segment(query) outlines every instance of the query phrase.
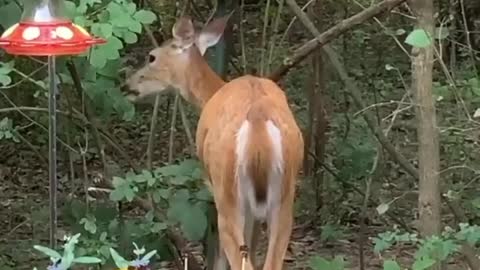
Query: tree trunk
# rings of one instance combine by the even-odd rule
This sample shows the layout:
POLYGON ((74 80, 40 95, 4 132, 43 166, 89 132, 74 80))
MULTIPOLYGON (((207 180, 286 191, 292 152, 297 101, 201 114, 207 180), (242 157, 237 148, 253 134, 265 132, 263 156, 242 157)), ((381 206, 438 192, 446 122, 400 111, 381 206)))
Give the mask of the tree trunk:
MULTIPOLYGON (((432 40, 431 46, 424 48, 413 48, 412 53, 413 57, 412 61, 413 83, 412 88, 415 93, 417 124, 419 163, 419 220, 420 232, 423 237, 434 235, 439 235, 441 231, 441 208, 439 174, 439 150, 438 133, 435 106, 435 100, 432 94, 432 75, 434 47, 434 43, 432 40)), ((418 20, 418 28, 423 29, 433 38, 434 29, 433 6, 433 0, 425 0, 421 1, 411 1, 411 6, 418 20)), ((431 269, 442 269, 441 264, 437 264, 431 269)))

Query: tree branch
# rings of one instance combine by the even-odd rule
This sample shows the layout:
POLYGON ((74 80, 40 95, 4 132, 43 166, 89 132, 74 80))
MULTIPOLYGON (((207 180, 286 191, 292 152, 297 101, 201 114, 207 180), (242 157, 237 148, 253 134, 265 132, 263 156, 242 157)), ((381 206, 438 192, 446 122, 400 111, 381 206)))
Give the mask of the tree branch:
POLYGON ((376 5, 370 7, 349 18, 345 19, 321 34, 315 36, 317 37, 309 41, 293 52, 292 57, 287 57, 283 60, 283 64, 268 76, 271 80, 276 81, 280 80, 290 69, 299 63, 316 49, 324 45, 353 27, 369 19, 395 7, 406 1, 407 0, 386 0, 376 5))

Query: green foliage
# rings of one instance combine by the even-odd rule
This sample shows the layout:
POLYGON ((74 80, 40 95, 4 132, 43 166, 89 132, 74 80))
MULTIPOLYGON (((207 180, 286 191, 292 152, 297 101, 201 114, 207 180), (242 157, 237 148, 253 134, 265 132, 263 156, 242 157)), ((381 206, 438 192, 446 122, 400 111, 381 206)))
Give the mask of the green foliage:
POLYGON ((8 75, 12 72, 14 64, 14 61, 11 61, 7 63, 0 62, 0 85, 1 83, 4 87, 10 85, 12 81, 11 77, 8 75))
MULTIPOLYGON (((114 201, 121 201, 123 200, 132 201, 137 193, 143 191, 147 191, 151 192, 154 202, 165 207, 167 210, 168 221, 174 224, 178 223, 189 240, 197 241, 203 238, 208 224, 206 213, 206 208, 205 201, 211 200, 205 188, 198 186, 199 181, 202 177, 202 170, 199 162, 194 160, 185 160, 177 164, 161 167, 154 170, 153 173, 145 170, 141 174, 128 173, 125 178, 114 177, 113 182, 114 189, 110 194, 110 199, 114 201)), ((166 223, 153 223, 151 229, 157 232, 166 229, 166 223)), ((152 223, 153 219, 151 216, 147 219, 152 223)))
POLYGON ((136 179, 135 175, 131 176, 131 174, 125 178, 115 177, 113 178, 113 182, 112 182, 114 189, 110 194, 110 199, 113 201, 120 201, 124 199, 125 199, 130 202, 134 199, 135 194, 138 190, 138 187, 135 186, 135 179, 136 179))
MULTIPOLYGON (((105 118, 117 113, 124 121, 130 121, 135 116, 135 108, 129 101, 124 98, 119 86, 122 80, 118 75, 121 68, 121 50, 125 49, 126 45, 133 44, 138 41, 138 35, 142 34, 143 26, 152 24, 157 20, 157 16, 151 11, 138 8, 134 1, 130 0, 77 0, 73 1, 65 1, 66 15, 79 25, 83 27, 92 34, 106 39, 108 43, 92 47, 89 52, 70 58, 76 66, 82 85, 97 113, 105 118)), ((15 1, 6 1, 0 10, 0 23, 4 28, 20 20, 21 10, 15 1)), ((57 67, 60 80, 63 84, 73 86, 73 80, 65 65, 70 59, 58 58, 57 67)), ((10 74, 13 68, 13 61, 8 63, 2 63, 0 70, 0 86, 9 86, 12 82, 10 74)), ((28 80, 45 90, 47 78, 31 78, 28 80)), ((42 94, 46 95, 46 91, 37 91, 34 96, 39 98, 42 94)))
POLYGON ((2 0, 4 1, 0 1, 1 8, 0 9, 0 25, 5 29, 6 29, 16 23, 17 23, 22 14, 22 10, 17 1, 9 0, 2 0))
POLYGON ((376 152, 373 140, 364 133, 367 129, 366 125, 363 121, 363 119, 355 119, 352 123, 350 135, 352 135, 345 139, 341 138, 336 138, 334 142, 337 153, 334 162, 340 170, 338 176, 346 180, 351 179, 358 179, 369 175, 371 169, 373 164, 376 152))
POLYGON ((333 241, 341 238, 342 236, 343 238, 343 231, 337 226, 331 224, 327 224, 322 226, 322 229, 320 238, 322 242, 331 241, 333 241))
POLYGON ((385 260, 383 266, 383 270, 401 270, 400 266, 399 265, 396 261, 390 260, 385 260))
POLYGON ((431 45, 432 44, 432 40, 427 32, 423 29, 415 29, 408 35, 405 41, 405 43, 406 43, 414 47, 421 48, 425 48, 431 45))
POLYGON ((142 257, 139 256, 143 254, 146 252, 146 251, 144 247, 140 248, 134 243, 132 244, 136 247, 133 251, 133 252, 136 256, 136 260, 129 261, 124 258, 120 255, 115 250, 111 248, 110 251, 111 254, 116 266, 120 269, 124 269, 130 266, 134 267, 139 268, 143 266, 148 266, 150 262, 150 259, 157 253, 156 249, 149 252, 142 257))
POLYGON ((344 270, 346 266, 345 263, 343 256, 337 256, 332 260, 328 260, 324 258, 319 256, 316 256, 311 259, 310 263, 310 267, 314 270, 344 270))
MULTIPOLYGON (((79 241, 80 234, 79 233, 73 236, 64 238, 67 242, 63 245, 64 249, 63 255, 56 251, 47 247, 35 245, 34 248, 49 257, 52 263, 51 268, 57 270, 65 270, 69 269, 76 264, 105 264, 107 261, 91 256, 75 256, 75 253, 80 253, 75 248, 79 241)), ((130 261, 125 259, 113 248, 109 248, 108 252, 111 256, 116 266, 120 269, 124 269, 130 266, 134 267, 137 269, 143 267, 149 266, 151 258, 157 254, 157 250, 153 250, 145 254, 146 250, 144 247, 140 248, 134 243, 135 248, 133 252, 136 258, 130 261)))
MULTIPOLYGON (((126 235, 132 242, 139 242, 160 248, 169 244, 164 237, 164 232, 171 226, 178 226, 182 230, 187 239, 194 241, 203 239, 208 225, 207 210, 212 201, 212 196, 201 180, 203 174, 199 161, 187 159, 175 164, 157 168, 152 171, 144 170, 137 174, 130 172, 121 177, 113 177, 113 189, 110 194, 111 202, 128 201, 148 197, 152 198, 158 211, 167 214, 163 217, 152 210, 141 216, 120 221, 116 208, 103 205, 86 205, 82 202, 74 200, 65 205, 64 212, 65 219, 75 231, 82 232, 85 236, 77 253, 82 255, 90 253, 94 253, 105 262, 112 258, 119 264, 125 263, 112 251, 117 249, 120 235, 126 235)), ((137 248, 135 252, 143 250, 137 248)), ((145 257, 136 259, 145 260, 145 257)))
POLYGON ((104 45, 94 47, 90 56, 90 64, 94 67, 100 69, 104 67, 111 60, 116 60, 120 58, 120 50, 124 48, 122 40, 128 44, 136 43, 138 39, 136 35, 141 33, 143 24, 147 25, 152 23, 156 20, 156 16, 151 11, 145 10, 138 10, 136 4, 131 1, 121 0, 109 1, 107 5, 98 0, 81 0, 77 4, 67 0, 68 13, 75 23, 84 27, 90 28, 93 35, 99 36, 105 38, 108 42, 104 45), (103 5, 101 9, 93 16, 85 16, 90 9, 98 10, 98 5, 103 5))
POLYGON ((455 234, 455 238, 458 240, 465 241, 469 244, 473 246, 474 246, 480 243, 480 226, 476 225, 470 225, 467 223, 461 223, 459 224, 460 230, 455 234))
MULTIPOLYGON (((404 233, 402 234, 397 228, 392 232, 384 232, 373 238, 374 245, 374 251, 378 254, 392 247, 396 244, 403 243, 407 243, 415 245, 417 249, 415 253, 414 260, 412 267, 413 270, 420 270, 427 269, 436 263, 445 261, 451 256, 459 252, 461 241, 464 241, 473 246, 480 243, 480 227, 476 225, 472 226, 465 223, 461 223, 457 232, 449 228, 446 229, 440 236, 436 235, 430 236, 422 239, 418 239, 416 234, 404 233)), ((388 260, 384 262, 384 269, 400 269, 399 266, 395 261, 388 260)))
POLYGON ((17 136, 16 135, 17 130, 13 127, 13 123, 12 120, 6 117, 5 117, 1 120, 0 121, 0 140, 4 139, 7 140, 12 140, 15 142, 20 142, 17 136))
POLYGON ((89 215, 88 215, 80 220, 80 224, 82 224, 84 225, 84 229, 92 234, 95 234, 97 230, 96 221, 96 220, 95 216, 89 215))
POLYGON ((415 243, 418 241, 417 236, 417 234, 415 234, 405 233, 401 234, 399 229, 395 227, 394 231, 393 232, 389 231, 381 233, 376 237, 373 238, 374 246, 374 252, 378 254, 394 245, 394 244, 404 242, 411 242, 415 243))
POLYGON ((64 238, 67 242, 63 245, 64 250, 62 255, 58 252, 47 247, 36 245, 35 244, 34 248, 48 256, 57 270, 66 270, 75 264, 97 264, 102 261, 98 258, 89 256, 85 256, 75 257, 74 250, 75 252, 75 246, 79 241, 80 233, 73 236, 64 238))

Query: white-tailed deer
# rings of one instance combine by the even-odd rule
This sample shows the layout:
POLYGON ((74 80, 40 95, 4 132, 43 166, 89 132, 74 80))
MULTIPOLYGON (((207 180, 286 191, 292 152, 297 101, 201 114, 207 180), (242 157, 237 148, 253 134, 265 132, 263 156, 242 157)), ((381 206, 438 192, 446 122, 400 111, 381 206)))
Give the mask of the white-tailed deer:
POLYGON ((185 100, 196 105, 201 111, 196 134, 197 154, 205 169, 217 209, 220 250, 215 262, 215 269, 227 269, 228 262, 232 270, 242 269, 242 248, 248 247, 249 253, 245 266, 246 270, 254 269, 255 261, 255 242, 262 220, 268 223, 268 249, 263 269, 273 270, 282 269, 284 259, 292 229, 294 196, 297 176, 303 160, 304 148, 302 135, 287 102, 284 92, 271 80, 247 75, 225 83, 209 66, 202 56, 207 48, 216 44, 222 35, 229 16, 212 20, 200 31, 196 31, 191 20, 187 17, 179 18, 172 29, 173 37, 150 52, 148 63, 127 79, 128 98, 133 102, 148 95, 161 92, 169 88, 177 89, 185 100))

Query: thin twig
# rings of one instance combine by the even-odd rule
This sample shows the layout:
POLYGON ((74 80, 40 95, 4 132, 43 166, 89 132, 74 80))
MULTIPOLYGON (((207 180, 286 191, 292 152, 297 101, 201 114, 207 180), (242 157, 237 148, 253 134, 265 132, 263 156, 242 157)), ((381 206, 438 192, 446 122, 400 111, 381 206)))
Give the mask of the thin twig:
POLYGON ((191 130, 189 122, 187 117, 186 116, 185 110, 183 105, 181 99, 179 99, 178 110, 179 110, 183 126, 184 126, 185 132, 187 136, 187 138, 189 142, 189 151, 192 156, 194 156, 196 153, 195 148, 196 150, 194 139, 191 130))
POLYGON ((278 0, 279 4, 276 15, 272 33, 272 37, 270 41, 270 48, 267 62, 266 71, 267 73, 271 72, 271 67, 273 60, 273 53, 275 48, 276 42, 276 38, 278 30, 280 19, 283 9, 285 0, 278 0))
POLYGON ((21 134, 20 132, 16 131, 15 134, 16 138, 17 137, 27 146, 38 156, 42 163, 48 164, 48 161, 33 144, 22 135, 21 134))
MULTIPOLYGON (((19 107, 2 91, 0 91, 0 93, 11 106, 14 106, 11 108, 6 108, 0 109, 1 111, 0 112, 16 111, 17 112, 32 123, 40 128, 46 132, 48 132, 48 128, 47 128, 33 119, 25 113, 23 111, 27 108, 41 109, 42 108, 26 107, 19 107)), ((71 151, 75 153, 78 153, 74 148, 69 145, 57 136, 57 140, 64 146, 71 151)), ((48 108, 44 108, 43 110, 44 112, 48 112, 48 108)))
POLYGON ((176 121, 178 108, 180 95, 178 94, 180 93, 176 93, 175 98, 175 99, 172 111, 173 111, 170 129, 169 143, 168 162, 170 165, 173 161, 174 143, 176 121))
POLYGON ((242 64, 243 74, 245 74, 247 73, 247 69, 246 50, 243 23, 245 19, 244 16, 245 16, 244 13, 245 0, 241 0, 240 13, 240 19, 239 28, 240 38, 241 54, 242 64))
POLYGON ((267 32, 269 21, 269 15, 271 0, 267 0, 264 15, 264 21, 262 34, 261 43, 261 57, 259 65, 260 65, 259 70, 261 76, 265 75, 264 74, 265 62, 265 55, 267 39, 267 32))
MULTIPOLYGON (((153 107, 153 110, 150 123, 150 131, 147 145, 146 154, 147 158, 146 165, 149 170, 153 169, 152 168, 153 156, 153 152, 155 139, 158 120, 159 109, 160 99, 161 94, 159 93, 155 95, 155 99, 153 107)), ((149 27, 146 25, 144 25, 145 32, 146 32, 150 40, 154 47, 159 47, 159 43, 158 43, 149 27)))

